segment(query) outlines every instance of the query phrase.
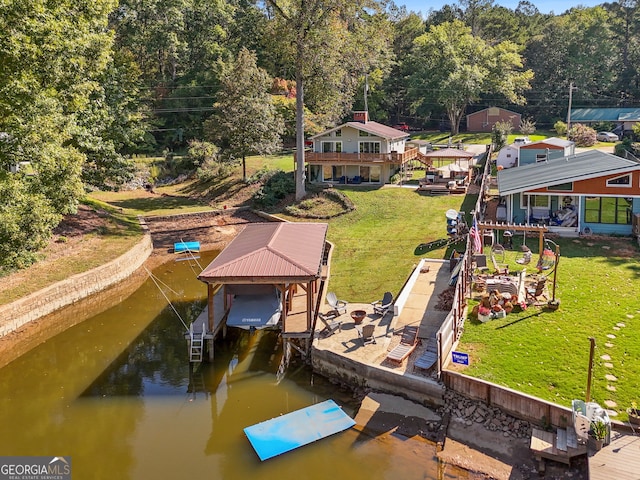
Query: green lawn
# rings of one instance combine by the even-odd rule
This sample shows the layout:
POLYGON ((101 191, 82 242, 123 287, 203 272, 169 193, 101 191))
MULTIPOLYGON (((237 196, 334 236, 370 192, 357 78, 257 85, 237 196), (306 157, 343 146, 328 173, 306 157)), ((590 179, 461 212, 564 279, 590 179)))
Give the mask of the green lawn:
MULTIPOLYGON (((442 144, 447 143, 451 137, 451 143, 454 144, 461 142, 464 144, 487 144, 491 143, 491 132, 465 132, 452 136, 447 132, 422 132, 411 137, 415 139, 423 139, 435 144, 442 144)), ((556 131, 538 131, 533 134, 528 136, 531 141, 537 141, 552 137, 557 136, 556 131)), ((517 132, 509 135, 507 140, 507 144, 511 144, 518 137, 522 137, 522 134, 517 132)))
MULTIPOLYGON (((592 399, 603 405, 606 399, 617 402, 620 420, 626 418, 625 409, 638 400, 637 387, 640 383, 640 371, 634 363, 640 358, 640 311, 637 300, 640 269, 636 247, 630 239, 557 239, 561 249, 561 258, 558 266, 556 296, 562 304, 557 311, 535 308, 512 314, 503 319, 480 323, 472 316, 466 321, 464 333, 457 350, 470 353, 471 363, 464 373, 531 394, 569 407, 572 399, 585 399, 590 337, 595 337, 597 346, 593 370, 592 399), (636 254, 631 258, 615 255, 619 247, 636 254), (608 373, 617 377, 617 381, 608 381, 605 377, 608 373), (610 360, 603 359, 602 355, 610 355, 610 360), (615 392, 606 387, 615 387, 615 392)), ((513 270, 521 269, 515 262, 517 251, 507 252, 507 258, 513 270)), ((527 243, 537 253, 537 240, 530 239, 527 243)), ((527 271, 535 270, 534 260, 527 271)), ((549 285, 550 296, 554 287, 549 285)))
MULTIPOLYGON (((336 246, 332 259, 330 289, 336 292, 340 298, 353 302, 370 302, 383 295, 384 291, 390 291, 396 296, 413 268, 423 256, 434 258, 445 258, 447 253, 444 248, 425 253, 417 248, 420 244, 447 237, 445 212, 450 209, 469 211, 478 196, 430 196, 419 193, 413 189, 393 187, 378 188, 340 188, 354 202, 356 209, 349 213, 329 220, 328 239, 336 246)), ((299 219, 286 217, 294 222, 299 219)))

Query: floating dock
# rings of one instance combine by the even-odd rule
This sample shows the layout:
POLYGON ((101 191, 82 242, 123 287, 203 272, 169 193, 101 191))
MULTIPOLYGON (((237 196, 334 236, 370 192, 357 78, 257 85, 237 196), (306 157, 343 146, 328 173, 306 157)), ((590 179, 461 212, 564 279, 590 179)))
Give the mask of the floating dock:
POLYGON ((261 461, 271 458, 350 428, 355 425, 355 421, 350 417, 331 399, 317 404, 301 409, 246 428, 244 432, 258 455, 261 461))

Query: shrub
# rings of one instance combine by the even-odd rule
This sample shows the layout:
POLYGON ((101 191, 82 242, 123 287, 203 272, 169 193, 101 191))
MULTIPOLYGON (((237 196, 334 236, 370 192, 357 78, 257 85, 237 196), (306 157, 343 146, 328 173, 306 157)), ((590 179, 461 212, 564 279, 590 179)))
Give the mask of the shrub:
POLYGON ((526 118, 521 121, 520 128, 520 132, 524 135, 532 135, 536 130, 536 125, 534 121, 530 118, 526 118))
POLYGON ((596 136, 596 131, 590 127, 586 126, 582 124, 574 124, 568 133, 568 138, 575 142, 576 146, 583 147, 587 147, 595 145, 597 143, 596 136))
POLYGON ((263 186, 254 194, 253 201, 257 207, 262 208, 273 207, 280 201, 290 194, 295 193, 295 182, 293 177, 293 173, 286 173, 280 170, 275 170, 264 176, 265 181, 263 186))
POLYGON ((390 177, 390 183, 396 184, 400 182, 401 177, 400 173, 397 173, 390 177))
POLYGON ((563 136, 566 135, 567 131, 567 125, 564 121, 558 120, 554 125, 554 129, 559 136, 563 136))
POLYGON ((502 149, 506 144, 508 136, 510 135, 513 129, 511 122, 505 121, 499 121, 494 124, 492 131, 492 142, 496 151, 502 149))
POLYGON ((257 171, 246 179, 246 183, 250 185, 258 183, 264 183, 271 176, 272 170, 270 170, 266 167, 263 167, 257 171))

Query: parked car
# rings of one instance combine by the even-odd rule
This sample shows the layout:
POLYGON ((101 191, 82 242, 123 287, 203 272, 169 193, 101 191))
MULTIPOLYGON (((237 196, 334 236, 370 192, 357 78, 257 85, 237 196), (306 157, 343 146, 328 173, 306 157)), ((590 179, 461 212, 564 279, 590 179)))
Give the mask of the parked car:
POLYGON ((615 134, 611 132, 607 132, 605 131, 603 132, 598 132, 596 136, 596 140, 603 142, 617 142, 619 139, 618 135, 615 134))
POLYGON ((403 122, 400 123, 395 125, 394 126, 393 128, 406 132, 408 132, 410 129, 409 125, 403 122))

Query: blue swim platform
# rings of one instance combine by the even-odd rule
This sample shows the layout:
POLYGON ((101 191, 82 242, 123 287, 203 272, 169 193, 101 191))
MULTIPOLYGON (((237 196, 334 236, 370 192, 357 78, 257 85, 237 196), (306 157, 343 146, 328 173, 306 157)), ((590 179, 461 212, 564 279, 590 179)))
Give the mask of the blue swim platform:
POLYGON ((261 461, 274 457, 347 429, 355 425, 355 421, 350 417, 331 399, 323 402, 292 412, 258 424, 245 428, 244 432, 258 455, 261 461))
POLYGON ((180 242, 174 243, 174 253, 193 252, 200 252, 200 242, 196 241, 192 241, 186 242, 182 241, 180 242))

